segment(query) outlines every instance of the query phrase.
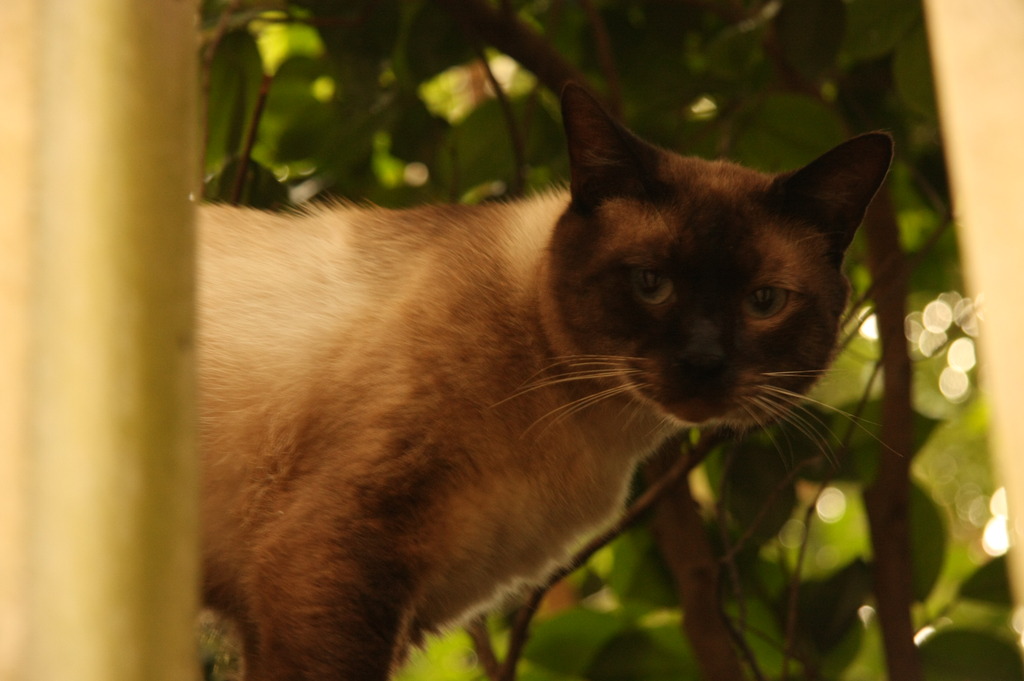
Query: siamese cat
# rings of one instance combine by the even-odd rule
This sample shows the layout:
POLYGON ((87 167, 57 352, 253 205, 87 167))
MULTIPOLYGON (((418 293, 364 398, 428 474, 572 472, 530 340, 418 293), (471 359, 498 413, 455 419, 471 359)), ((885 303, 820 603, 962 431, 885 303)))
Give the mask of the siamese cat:
POLYGON ((840 269, 845 251, 891 163, 892 141, 880 132, 854 138, 793 173, 769 175, 726 162, 683 157, 646 143, 611 119, 583 88, 569 85, 561 99, 571 167, 570 188, 506 203, 397 210, 326 203, 292 215, 212 205, 201 210, 199 320, 205 603, 238 623, 248 681, 385 681, 424 635, 462 623, 550 573, 585 538, 619 514, 634 467, 667 436, 691 426, 740 430, 764 425, 785 413, 830 362, 849 287, 840 269))

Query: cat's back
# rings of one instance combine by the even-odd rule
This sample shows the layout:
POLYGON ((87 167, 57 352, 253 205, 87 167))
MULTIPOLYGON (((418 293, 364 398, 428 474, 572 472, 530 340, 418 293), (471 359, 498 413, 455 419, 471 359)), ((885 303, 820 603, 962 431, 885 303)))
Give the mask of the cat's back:
POLYGON ((277 213, 252 209, 213 205, 200 209, 199 234, 199 280, 200 332, 208 338, 244 340, 297 340, 312 327, 343 325, 369 307, 383 308, 395 290, 395 283, 407 281, 428 257, 433 245, 422 230, 399 230, 400 222, 408 227, 409 218, 403 212, 341 205, 321 206, 297 213, 277 213))
POLYGON ((558 217, 568 203, 565 195, 555 192, 517 202, 479 206, 428 206, 404 210, 330 203, 290 214, 216 205, 201 207, 199 223, 199 339, 202 370, 211 381, 253 374, 243 367, 255 367, 273 381, 307 369, 310 359, 349 339, 358 343, 372 336, 396 338, 414 317, 419 323, 471 292, 514 297, 532 282, 538 261, 558 217))

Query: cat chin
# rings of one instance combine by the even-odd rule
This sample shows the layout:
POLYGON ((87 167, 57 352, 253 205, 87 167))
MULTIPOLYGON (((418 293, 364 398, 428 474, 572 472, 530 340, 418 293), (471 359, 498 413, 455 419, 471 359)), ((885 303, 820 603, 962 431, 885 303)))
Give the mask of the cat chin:
POLYGON ((667 420, 681 430, 695 428, 724 431, 738 433, 743 433, 763 425, 768 419, 757 421, 749 413, 732 406, 715 406, 703 404, 696 406, 692 404, 671 407, 659 404, 659 409, 667 420))
POLYGON ((693 428, 718 429, 736 432, 745 432, 770 419, 757 420, 749 413, 729 400, 713 401, 702 399, 693 399, 677 402, 664 402, 652 396, 649 384, 631 385, 633 396, 663 419, 670 429, 681 430, 693 428))

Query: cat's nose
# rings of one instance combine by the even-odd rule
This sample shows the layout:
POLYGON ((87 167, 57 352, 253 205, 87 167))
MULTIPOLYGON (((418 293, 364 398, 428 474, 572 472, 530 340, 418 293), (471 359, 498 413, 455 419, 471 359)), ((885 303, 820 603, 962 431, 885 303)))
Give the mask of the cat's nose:
POLYGON ((688 373, 703 376, 708 376, 720 373, 725 366, 726 360, 725 353, 720 341, 720 333, 718 327, 707 319, 697 319, 692 325, 689 336, 685 343, 676 356, 675 361, 676 366, 688 373))

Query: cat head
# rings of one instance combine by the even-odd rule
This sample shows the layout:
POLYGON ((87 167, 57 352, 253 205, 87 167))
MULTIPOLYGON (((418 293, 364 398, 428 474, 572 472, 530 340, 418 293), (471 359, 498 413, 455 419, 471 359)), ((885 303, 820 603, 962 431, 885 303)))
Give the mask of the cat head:
POLYGON ((765 423, 778 416, 814 383, 831 361, 850 286, 840 270, 844 254, 874 194, 886 176, 892 157, 892 138, 882 133, 865 134, 840 145, 799 170, 772 176, 727 162, 683 157, 644 142, 610 118, 584 89, 569 85, 563 94, 563 113, 571 164, 571 204, 556 226, 550 245, 546 282, 546 329, 568 375, 593 378, 608 395, 621 394, 651 404, 675 423, 742 427, 765 423))

